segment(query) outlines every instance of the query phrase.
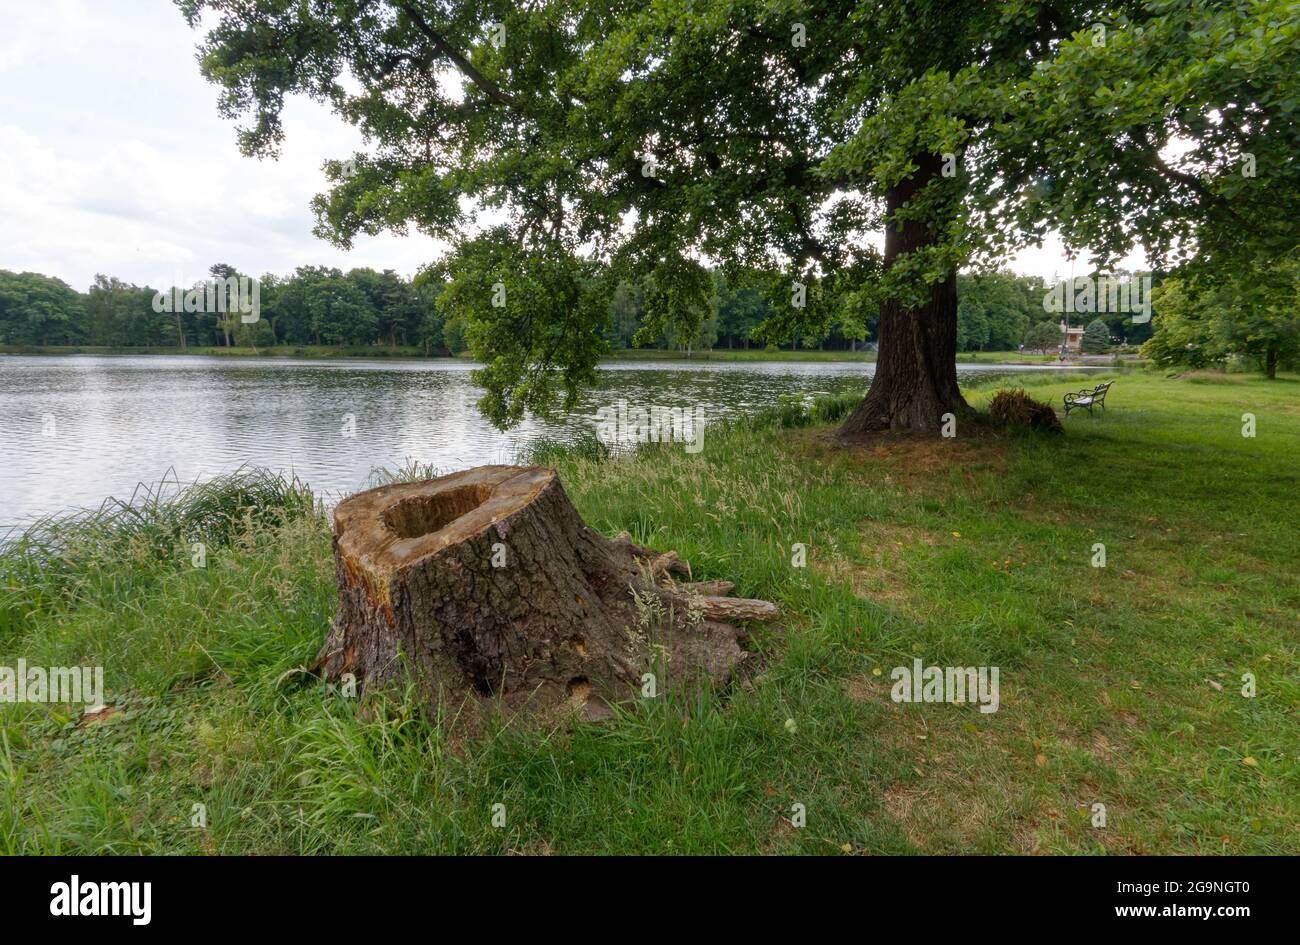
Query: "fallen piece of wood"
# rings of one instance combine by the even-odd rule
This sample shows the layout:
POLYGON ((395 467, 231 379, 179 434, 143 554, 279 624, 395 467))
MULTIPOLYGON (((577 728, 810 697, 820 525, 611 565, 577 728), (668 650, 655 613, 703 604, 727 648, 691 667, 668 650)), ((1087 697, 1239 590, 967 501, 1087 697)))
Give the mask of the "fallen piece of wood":
POLYGON ((771 602, 760 600, 713 596, 706 596, 701 598, 703 602, 703 612, 706 619, 727 622, 738 620, 746 620, 765 621, 773 619, 779 615, 779 608, 771 602))
POLYGON ((707 597, 727 597, 734 593, 735 586, 733 582, 722 580, 715 580, 711 581, 689 582, 676 585, 678 589, 686 593, 692 593, 707 597))

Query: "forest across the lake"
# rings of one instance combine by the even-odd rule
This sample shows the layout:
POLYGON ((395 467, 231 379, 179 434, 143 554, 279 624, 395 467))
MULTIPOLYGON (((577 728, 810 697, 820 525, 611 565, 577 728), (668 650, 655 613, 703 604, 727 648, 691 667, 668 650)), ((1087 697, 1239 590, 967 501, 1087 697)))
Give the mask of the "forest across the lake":
MULTIPOLYGON (((431 356, 473 353, 471 324, 445 278, 433 269, 409 279, 392 270, 303 266, 286 276, 266 274, 254 279, 225 264, 212 265, 206 285, 225 280, 253 281, 258 289, 258 312, 211 311, 211 306, 164 305, 194 286, 141 286, 100 274, 84 293, 49 275, 0 270, 0 348, 77 348, 102 351, 118 349, 183 351, 293 349, 294 356, 431 356)), ((830 306, 820 328, 783 331, 779 316, 790 292, 788 281, 763 271, 745 270, 730 274, 715 268, 705 316, 689 331, 675 330, 683 320, 648 318, 648 310, 657 304, 654 280, 603 277, 608 285, 602 334, 610 353, 631 349, 692 354, 712 350, 807 353, 871 351, 878 340, 878 318, 847 306, 830 306)), ((1038 278, 1004 271, 959 276, 958 345, 959 352, 1052 352, 1061 344, 1060 315, 1043 304, 1051 287, 1038 278)), ((1151 336, 1150 323, 1135 323, 1127 312, 1097 312, 1094 318, 1103 325, 1094 350, 1134 350, 1151 336)))

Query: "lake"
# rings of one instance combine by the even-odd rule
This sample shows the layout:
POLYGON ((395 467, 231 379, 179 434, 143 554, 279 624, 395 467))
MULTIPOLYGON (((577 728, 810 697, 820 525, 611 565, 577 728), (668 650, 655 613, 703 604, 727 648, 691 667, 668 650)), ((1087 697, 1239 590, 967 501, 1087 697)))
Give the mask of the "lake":
MULTIPOLYGON (((366 486, 377 467, 395 467, 412 458, 446 472, 481 464, 513 462, 521 449, 541 434, 566 439, 595 428, 599 408, 625 400, 631 405, 699 408, 710 421, 773 405, 780 394, 865 389, 875 366, 865 362, 710 362, 616 361, 603 365, 600 388, 587 393, 577 411, 549 425, 532 419, 503 434, 485 421, 474 405, 480 394, 469 378, 474 365, 460 360, 346 360, 334 361, 173 356, 76 356, 0 356, 0 535, 49 514, 98 505, 108 497, 128 498, 139 482, 155 484, 168 474, 184 484, 250 464, 295 473, 329 501, 366 486)), ((965 364, 958 372, 1007 375, 1055 368, 965 364)))

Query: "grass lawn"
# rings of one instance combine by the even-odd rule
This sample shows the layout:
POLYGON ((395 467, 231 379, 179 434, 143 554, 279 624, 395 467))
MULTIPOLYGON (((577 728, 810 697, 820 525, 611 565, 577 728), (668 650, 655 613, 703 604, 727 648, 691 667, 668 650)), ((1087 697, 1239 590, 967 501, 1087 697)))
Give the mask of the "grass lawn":
MULTIPOLYGON (((335 606, 327 522, 300 511, 294 494, 246 488, 248 510, 231 520, 201 515, 210 536, 206 569, 191 568, 188 545, 159 557, 154 524, 106 534, 88 531, 39 572, 17 550, 0 557, 0 666, 103 664, 114 713, 90 724, 50 705, 0 705, 0 852, 426 853, 433 852, 1300 853, 1300 529, 1300 379, 1210 375, 1173 380, 1136 373, 1119 376, 1104 416, 1071 415, 1065 436, 1013 435, 950 440, 893 439, 850 450, 835 445, 826 426, 709 431, 702 454, 662 445, 616 460, 560 458, 564 485, 591 526, 684 556, 698 579, 735 579, 738 594, 780 602, 785 623, 753 632, 764 668, 742 688, 687 705, 664 697, 634 703, 618 721, 535 730, 516 722, 474 736, 428 723, 401 701, 359 719, 356 702, 316 684, 276 683, 315 655, 335 606), (889 671, 917 658, 927 665, 999 667, 1000 709, 987 715, 971 705, 893 703, 889 671), (791 544, 806 544, 808 567, 791 567, 791 544), (1244 412, 1255 414, 1258 435, 1242 437, 1244 412), (1091 567, 1095 543, 1106 545, 1106 567, 1091 567), (1241 695, 1243 673, 1255 675, 1257 696, 1241 695), (806 827, 791 826, 793 804, 805 805, 806 827), (191 826, 195 803, 206 805, 206 827, 191 826), (1105 804, 1106 826, 1091 825, 1093 804, 1105 804), (506 826, 492 827, 494 804, 504 804, 506 826)), ((1057 402, 1076 382, 1031 378, 1033 394, 1057 402)))
POLYGON ((1055 352, 1044 354, 1035 353, 1027 351, 1002 351, 984 352, 959 352, 956 357, 958 363, 1032 364, 1057 363, 1059 355, 1055 352))

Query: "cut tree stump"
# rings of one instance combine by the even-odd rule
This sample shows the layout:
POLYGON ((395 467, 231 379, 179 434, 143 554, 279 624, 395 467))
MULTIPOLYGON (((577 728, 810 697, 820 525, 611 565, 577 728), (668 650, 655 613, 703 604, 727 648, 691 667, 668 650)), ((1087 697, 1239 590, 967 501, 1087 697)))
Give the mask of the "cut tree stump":
POLYGON ((339 610, 314 667, 328 680, 352 673, 363 692, 412 679, 429 707, 463 704, 467 699, 499 699, 509 708, 541 711, 564 705, 578 706, 591 719, 609 714, 608 704, 641 695, 649 672, 659 693, 706 680, 724 687, 748 656, 739 646, 745 632, 732 621, 773 619, 778 613, 773 603, 730 599, 731 582, 675 583, 691 569, 673 552, 660 553, 634 544, 626 534, 609 540, 587 526, 569 501, 554 470, 542 467, 485 466, 427 481, 383 486, 347 498, 335 510, 333 543, 339 610))

